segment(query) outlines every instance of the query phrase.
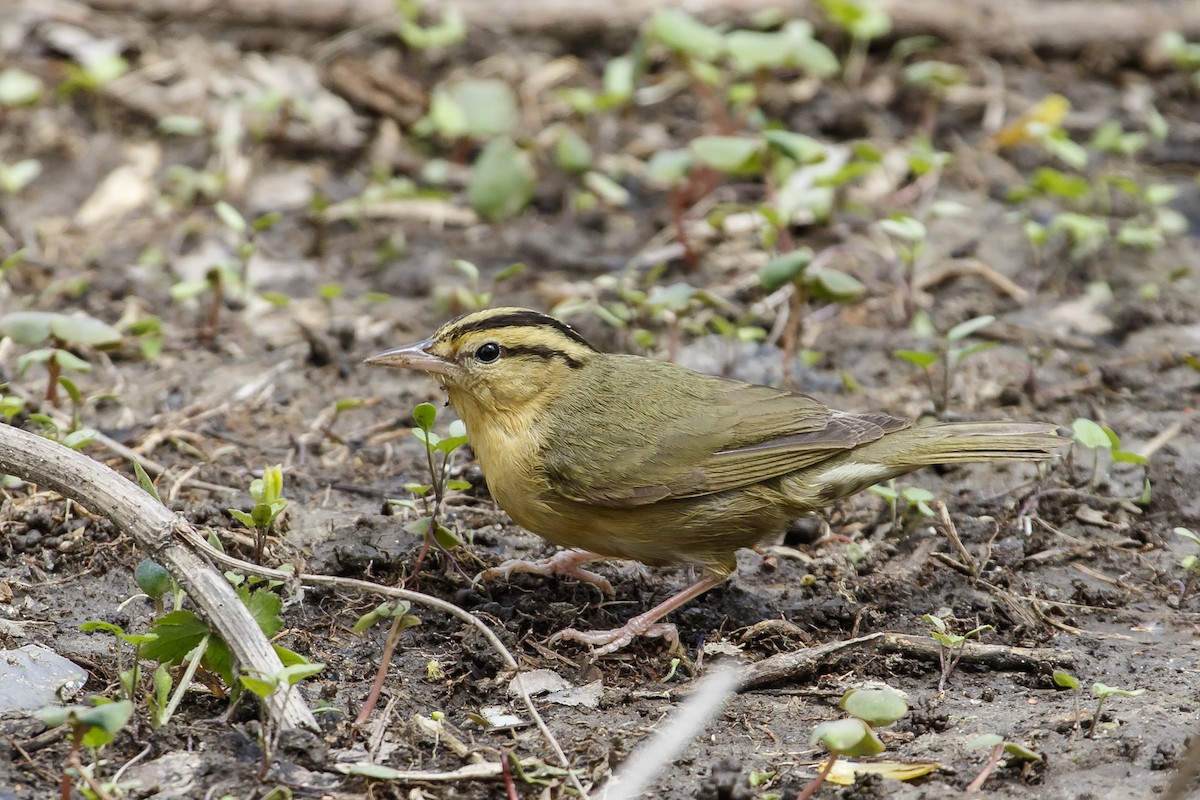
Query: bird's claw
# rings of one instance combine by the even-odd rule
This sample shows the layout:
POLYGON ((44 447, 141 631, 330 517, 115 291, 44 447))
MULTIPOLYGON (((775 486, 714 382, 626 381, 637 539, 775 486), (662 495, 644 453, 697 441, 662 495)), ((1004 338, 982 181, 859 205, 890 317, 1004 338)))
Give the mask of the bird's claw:
POLYGON ((672 623, 644 621, 636 617, 620 628, 603 631, 582 631, 572 628, 567 628, 551 636, 550 641, 567 640, 580 642, 597 648, 592 655, 598 658, 618 651, 628 646, 638 637, 660 637, 666 640, 673 651, 680 648, 677 627, 672 623))
POLYGON ((562 551, 549 558, 538 561, 519 559, 513 559, 479 573, 473 581, 478 583, 484 580, 509 579, 513 573, 523 573, 545 575, 558 574, 573 577, 582 582, 596 586, 604 594, 610 596, 615 595, 615 590, 610 581, 598 573, 585 569, 580 565, 596 559, 597 555, 580 551, 562 551))

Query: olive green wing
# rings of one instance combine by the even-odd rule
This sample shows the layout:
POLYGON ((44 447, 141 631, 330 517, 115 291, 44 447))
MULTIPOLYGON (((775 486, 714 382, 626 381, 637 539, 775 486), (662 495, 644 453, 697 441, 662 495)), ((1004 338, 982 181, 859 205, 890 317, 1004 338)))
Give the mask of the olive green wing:
POLYGON ((824 461, 839 453, 909 425, 908 421, 880 414, 853 415, 835 411, 809 397, 772 388, 700 376, 674 366, 652 384, 622 388, 619 380, 598 390, 566 415, 554 439, 571 445, 544 449, 544 470, 549 483, 563 496, 581 502, 613 508, 633 507, 666 500, 700 496, 751 485, 824 461))

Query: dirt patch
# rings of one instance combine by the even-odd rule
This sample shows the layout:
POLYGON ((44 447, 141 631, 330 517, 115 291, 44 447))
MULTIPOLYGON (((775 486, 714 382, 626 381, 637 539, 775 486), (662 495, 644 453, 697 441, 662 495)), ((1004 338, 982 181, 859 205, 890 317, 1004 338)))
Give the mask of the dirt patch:
MULTIPOLYGON (((761 105, 769 117, 830 144, 869 143, 890 159, 922 135, 953 158, 933 183, 902 176, 843 187, 835 220, 787 226, 787 234, 865 285, 855 302, 806 304, 791 380, 833 407, 928 415, 938 389, 892 351, 930 346, 910 324, 913 308, 927 310, 939 331, 984 314, 998 317, 983 337, 999 344, 961 360, 942 417, 1098 422, 1119 433, 1123 450, 1148 453, 1147 464, 1113 463, 1080 446, 1042 475, 1030 465, 933 468, 901 481, 944 500, 973 572, 938 521, 865 492, 758 550, 741 552, 737 576, 672 616, 697 671, 879 632, 926 634, 926 613, 948 618, 959 633, 986 624, 985 644, 1061 650, 1084 685, 1085 730, 1093 682, 1148 692, 1107 701, 1094 739, 1076 731, 1074 696, 1054 685, 1051 665, 999 670, 964 661, 939 694, 937 661, 872 645, 832 658, 813 674, 730 697, 705 732, 653 779, 651 797, 795 797, 824 757, 808 740, 848 688, 879 681, 907 694, 912 711, 882 734, 891 756, 941 765, 913 784, 866 778, 840 796, 914 798, 959 795, 987 758, 968 743, 991 732, 1039 752, 1041 763, 1004 765, 985 784, 992 797, 1144 798, 1163 790, 1197 727, 1197 598, 1183 597, 1182 557, 1197 550, 1172 528, 1200 529, 1200 443, 1192 417, 1200 384, 1195 87, 1183 73, 1135 52, 1091 71, 1056 52, 991 62, 963 43, 936 51, 968 76, 939 97, 913 87, 882 45, 871 52, 861 84, 765 75, 761 105), (996 123, 1056 92, 1071 100, 1065 135, 1091 147, 1085 177, 1109 188, 1104 211, 1050 195, 1011 201, 1040 169, 1069 170, 1033 143, 997 153, 985 143, 996 123), (1079 258, 1065 237, 1030 247, 1031 224, 1047 225, 1065 209, 1102 216, 1110 233, 1147 211, 1113 175, 1137 187, 1171 186, 1172 227, 1158 247, 1119 246, 1113 235, 1079 258), (931 217, 912 292, 878 220, 938 201, 958 203, 955 216, 931 217), (1107 119, 1126 132, 1153 132, 1152 117, 1168 132, 1121 156, 1089 144, 1107 119)), ((381 33, 354 48, 367 62, 345 75, 393 76, 394 85, 351 89, 325 72, 329 42, 241 26, 102 15, 81 6, 72 25, 25 4, 17 21, 0 21, 2 64, 39 77, 48 88, 38 102, 0 109, 0 163, 37 159, 41 175, 0 203, 0 258, 27 249, 4 273, 0 310, 81 311, 111 323, 158 317, 161 327, 102 352, 81 348, 93 369, 71 374, 81 393, 80 420, 167 469, 156 484, 169 505, 246 557, 250 538, 226 510, 251 507, 247 486, 266 464, 284 464, 287 524, 268 548, 268 562, 393 585, 409 576, 422 541, 402 529, 412 516, 385 503, 423 479, 424 449, 409 433, 415 403, 443 400, 432 379, 360 366, 362 357, 427 335, 454 312, 475 304, 581 307, 571 321, 604 350, 634 350, 750 381, 783 382, 787 297, 762 290, 756 272, 770 258, 756 231, 695 235, 714 204, 753 207, 764 188, 726 180, 691 217, 697 264, 684 263, 667 194, 634 172, 621 173, 625 205, 579 206, 577 178, 545 168, 524 214, 490 226, 464 214, 462 174, 479 147, 468 142, 418 141, 382 108, 425 101, 439 80, 465 72, 498 76, 533 93, 530 137, 557 121, 577 124, 600 154, 649 156, 706 132, 704 103, 686 91, 626 114, 576 118, 539 79, 569 61, 569 83, 595 89, 614 45, 528 33, 517 39, 485 35, 422 61, 381 33), (250 292, 229 291, 212 328, 207 293, 185 300, 178 288, 239 257, 240 245, 213 207, 223 197, 250 219, 275 211, 283 217, 255 240, 250 292), (136 80, 56 95, 83 47, 62 31, 72 26, 130 60, 136 80), (434 168, 449 174, 432 205, 324 215, 322 210, 427 179, 434 168), (681 313, 659 313, 636 301, 683 282, 708 294, 681 313), (173 136, 163 119, 187 111, 203 120, 205 136, 173 136), (712 319, 774 332, 764 343, 719 334, 712 319), (294 71, 305 109, 267 102, 294 71), (456 258, 479 265, 479 283, 447 265, 456 258), (630 312, 624 328, 606 323, 617 300, 630 312), (492 278, 518 260, 529 268, 493 285, 492 278), (221 116, 224 100, 258 97, 221 116), (345 397, 368 402, 329 413, 345 397)), ((341 775, 334 763, 366 755, 397 770, 449 773, 481 759, 554 758, 508 688, 511 676, 483 637, 438 612, 414 608, 422 624, 403 633, 374 721, 353 726, 383 653, 384 632, 349 630, 379 600, 321 589, 288 596, 280 642, 327 668, 298 689, 320 714, 321 732, 284 736, 267 777, 260 777, 262 723, 252 702, 229 710, 216 685, 189 693, 170 725, 153 729, 142 711, 104 752, 106 777, 124 766, 127 797, 262 797, 272 786, 290 786, 298 796, 500 797, 498 780, 390 784, 341 775), (516 723, 480 727, 498 706, 516 723), (444 714, 443 739, 423 721, 444 714)), ((553 552, 492 504, 477 465, 463 457, 455 474, 471 484, 447 505, 446 525, 469 541, 454 564, 436 552, 409 586, 451 601, 489 623, 527 669, 552 669, 575 687, 602 681, 594 705, 541 702, 541 712, 584 782, 599 785, 656 729, 672 723, 692 676, 654 639, 592 664, 586 647, 548 639, 564 627, 611 628, 694 580, 690 571, 613 562, 595 566, 618 589, 613 599, 569 578, 526 576, 479 584, 470 578, 505 559, 553 552)), ((9 487, 0 516, 0 646, 41 643, 88 669, 87 694, 118 696, 120 662, 112 636, 78 630, 89 619, 145 631, 154 611, 132 580, 141 555, 110 522, 27 484, 9 487)), ((56 791, 69 743, 23 714, 4 719, 10 762, 0 778, 0 797, 39 798, 56 791)), ((46 376, 40 364, 17 365, 30 348, 6 338, 0 356, 8 393, 28 399, 13 423, 35 428, 46 376)), ((531 769, 520 797, 560 796, 561 778, 531 769)), ((132 476, 129 461, 95 444, 85 452, 132 476)))

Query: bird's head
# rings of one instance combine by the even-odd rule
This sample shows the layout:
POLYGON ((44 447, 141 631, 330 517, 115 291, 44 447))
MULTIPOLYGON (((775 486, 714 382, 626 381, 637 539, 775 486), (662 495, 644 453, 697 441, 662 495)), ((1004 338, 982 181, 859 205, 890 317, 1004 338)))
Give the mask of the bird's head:
POLYGON ((569 387, 598 353, 577 331, 557 319, 529 309, 502 307, 471 313, 446 323, 428 339, 377 354, 365 360, 369 364, 419 370, 431 373, 446 389, 455 408, 470 426, 477 413, 531 412, 569 387))

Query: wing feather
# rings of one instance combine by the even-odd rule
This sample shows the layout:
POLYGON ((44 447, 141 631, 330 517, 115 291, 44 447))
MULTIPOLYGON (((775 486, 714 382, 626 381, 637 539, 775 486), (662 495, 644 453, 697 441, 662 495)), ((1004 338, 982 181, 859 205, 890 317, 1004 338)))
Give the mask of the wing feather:
POLYGON ((607 356, 609 370, 592 393, 568 401, 554 428, 546 432, 548 440, 573 446, 543 448, 544 468, 548 482, 562 496, 581 502, 612 508, 634 507, 672 499, 695 497, 743 487, 807 467, 911 424, 906 420, 876 413, 857 415, 834 411, 807 395, 710 377, 698 379, 694 373, 674 365, 640 359, 637 364, 622 364, 628 356, 607 356), (641 421, 640 427, 612 423, 620 419, 641 421))

